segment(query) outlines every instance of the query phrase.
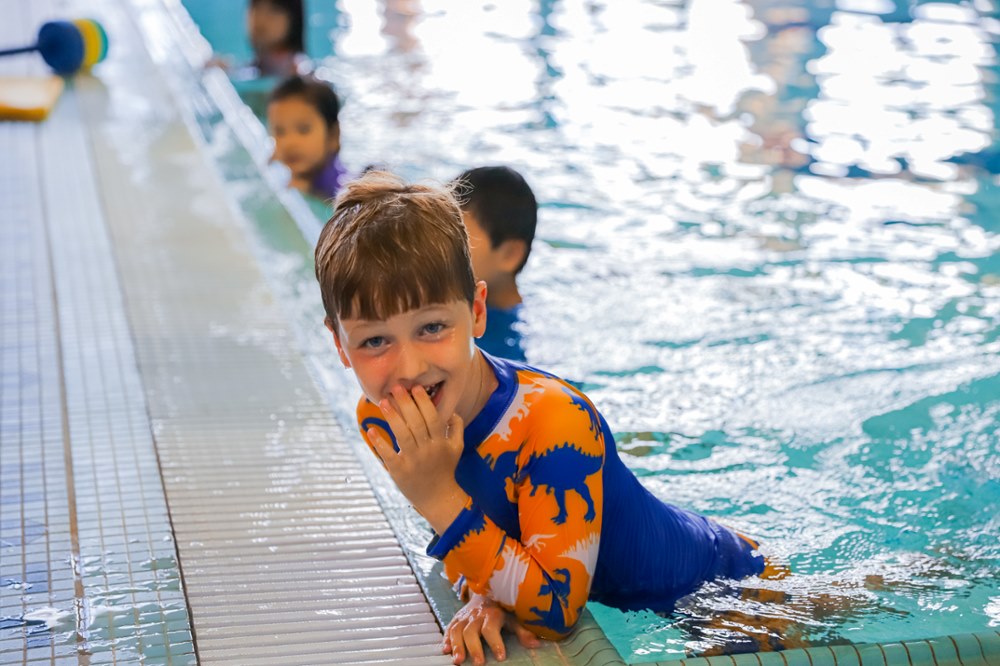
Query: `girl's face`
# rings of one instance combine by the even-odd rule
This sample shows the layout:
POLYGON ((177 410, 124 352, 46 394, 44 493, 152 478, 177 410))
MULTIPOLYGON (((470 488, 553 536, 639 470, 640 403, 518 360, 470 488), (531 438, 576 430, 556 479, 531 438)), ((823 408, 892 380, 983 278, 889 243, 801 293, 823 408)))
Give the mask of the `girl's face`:
POLYGON ((269 131, 275 142, 274 158, 287 166, 295 178, 310 178, 321 170, 330 156, 339 152, 339 125, 328 128, 324 119, 314 107, 300 97, 289 97, 271 102, 266 109, 269 131))
POLYGON ((251 45, 255 52, 270 51, 284 47, 286 43, 291 24, 291 19, 288 13, 282 8, 270 2, 265 0, 253 3, 248 9, 247 18, 247 29, 251 45))

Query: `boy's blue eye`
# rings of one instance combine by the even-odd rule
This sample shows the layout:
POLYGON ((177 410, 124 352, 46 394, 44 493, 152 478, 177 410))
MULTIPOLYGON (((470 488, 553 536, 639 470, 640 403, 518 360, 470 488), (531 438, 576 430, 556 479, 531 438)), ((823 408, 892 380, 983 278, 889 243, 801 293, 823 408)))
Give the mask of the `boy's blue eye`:
POLYGON ((384 345, 385 341, 383 337, 379 336, 375 336, 370 338, 363 340, 360 346, 363 348, 376 349, 384 345))
POLYGON ((311 124, 300 124, 296 127, 301 134, 308 134, 311 130, 311 124))
POLYGON ((424 331, 428 334, 434 335, 441 332, 445 328, 445 324, 441 322, 434 322, 424 326, 424 331))

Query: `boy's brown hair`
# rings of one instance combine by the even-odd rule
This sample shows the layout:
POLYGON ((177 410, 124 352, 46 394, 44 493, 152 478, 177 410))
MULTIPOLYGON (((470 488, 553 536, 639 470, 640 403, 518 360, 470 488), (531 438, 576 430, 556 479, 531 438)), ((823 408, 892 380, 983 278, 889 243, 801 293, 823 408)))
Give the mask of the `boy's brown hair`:
POLYGON ((472 305, 475 295, 475 280, 471 265, 468 236, 463 223, 461 211, 450 189, 431 185, 408 184, 398 177, 385 171, 371 171, 347 184, 337 199, 332 216, 321 232, 315 251, 315 268, 327 317, 335 324, 342 318, 381 319, 428 305, 463 299, 472 305))

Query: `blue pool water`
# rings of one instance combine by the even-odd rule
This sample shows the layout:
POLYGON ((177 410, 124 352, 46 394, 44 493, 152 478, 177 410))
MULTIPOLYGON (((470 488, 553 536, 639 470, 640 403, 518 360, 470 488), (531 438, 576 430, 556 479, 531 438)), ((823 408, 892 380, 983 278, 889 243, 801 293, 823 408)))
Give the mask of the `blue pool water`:
MULTIPOLYGON (((723 592, 693 600, 670 618, 591 608, 618 649, 636 663, 701 651, 718 641, 697 622, 724 607, 773 618, 784 634, 812 643, 886 641, 976 631, 1000 626, 1000 219, 997 49, 1000 19, 991 3, 917 3, 876 0, 734 2, 730 0, 583 2, 342 1, 313 7, 310 53, 346 101, 341 116, 344 161, 352 168, 386 162, 410 177, 448 180, 469 166, 506 162, 524 173, 541 201, 539 235, 521 283, 526 302, 522 341, 528 361, 581 382, 614 428, 624 459, 659 497, 713 516, 762 540, 766 553, 792 566, 794 577, 762 585, 791 595, 783 604, 739 599, 723 592)), ((211 42, 231 45, 244 3, 186 3, 211 42)))

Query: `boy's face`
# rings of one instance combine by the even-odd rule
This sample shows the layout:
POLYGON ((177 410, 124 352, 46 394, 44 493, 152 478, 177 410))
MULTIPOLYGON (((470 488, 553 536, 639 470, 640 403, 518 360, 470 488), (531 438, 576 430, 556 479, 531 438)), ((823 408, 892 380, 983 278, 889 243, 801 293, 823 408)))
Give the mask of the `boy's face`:
POLYGON ((524 255, 524 242, 510 238, 494 248, 488 233, 480 224, 475 214, 470 211, 463 211, 463 221, 469 234, 471 259, 474 273, 477 279, 484 280, 491 289, 512 278, 524 255))
POLYGON ((274 158, 288 166, 295 178, 309 178, 322 169, 330 155, 339 152, 339 125, 328 128, 323 118, 314 107, 299 97, 289 97, 271 102, 267 108, 268 128, 275 141, 274 158))
POLYGON ((456 412, 467 422, 476 415, 471 413, 479 401, 483 388, 481 373, 476 372, 474 338, 483 335, 486 325, 486 285, 479 281, 472 306, 463 300, 425 306, 381 320, 341 319, 335 326, 328 319, 326 324, 333 334, 340 357, 346 367, 352 368, 365 395, 375 404, 387 397, 396 385, 408 391, 421 384, 428 392, 440 416, 445 420, 456 412))

